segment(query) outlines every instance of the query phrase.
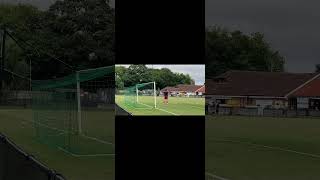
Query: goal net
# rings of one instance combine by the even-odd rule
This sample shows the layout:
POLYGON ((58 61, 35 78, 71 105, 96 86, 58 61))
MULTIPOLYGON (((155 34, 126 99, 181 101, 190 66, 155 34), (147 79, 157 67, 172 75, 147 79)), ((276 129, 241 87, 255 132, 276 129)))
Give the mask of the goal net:
POLYGON ((8 128, 8 125, 16 127, 16 132, 19 132, 20 135, 25 136, 31 135, 34 133, 34 129, 31 123, 32 121, 31 98, 32 98, 31 91, 31 66, 32 58, 29 53, 26 53, 24 49, 16 43, 16 42, 12 37, 8 35, 8 32, 4 30, 0 26, 0 119, 4 121, 2 124, 3 128, 8 128))
POLYGON ((30 93, 31 87, 31 60, 29 56, 26 56, 24 50, 9 36, 1 29, 0 32, 0 108, 9 108, 11 109, 22 108, 26 109, 30 105, 31 99, 30 93))
POLYGON ((129 87, 125 89, 124 97, 124 101, 125 105, 126 105, 133 108, 138 108, 145 109, 152 108, 156 108, 156 103, 157 105, 156 98, 156 86, 155 82, 150 82, 146 83, 136 84, 135 86, 129 87))
POLYGON ((34 124, 36 131, 36 139, 41 142, 64 151, 75 156, 93 156, 114 154, 114 99, 115 93, 114 70, 113 66, 78 71, 68 76, 52 80, 38 81, 34 80, 32 84, 32 89, 33 93, 32 104, 34 124))

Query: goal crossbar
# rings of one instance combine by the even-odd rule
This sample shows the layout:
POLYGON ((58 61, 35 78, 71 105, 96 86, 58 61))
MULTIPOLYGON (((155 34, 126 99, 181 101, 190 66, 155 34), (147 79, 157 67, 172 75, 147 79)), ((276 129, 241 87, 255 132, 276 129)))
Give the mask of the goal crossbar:
POLYGON ((155 82, 149 82, 145 83, 137 84, 136 86, 137 102, 137 103, 141 103, 140 104, 154 108, 156 108, 156 86, 155 82), (138 90, 139 92, 139 88, 138 86, 142 87, 144 85, 149 85, 147 84, 151 84, 153 85, 152 89, 153 88, 154 104, 154 105, 153 107, 149 105, 147 105, 143 103, 139 102, 139 95, 138 90))
MULTIPOLYGON (((157 101, 156 98, 156 83, 154 82, 148 82, 144 83, 137 84, 134 86, 128 87, 127 90, 127 96, 126 94, 128 105, 129 105, 134 108, 136 108, 134 105, 135 104, 140 104, 148 107, 155 108, 156 108, 157 101), (142 91, 147 90, 153 97, 152 102, 153 100, 152 104, 144 103, 143 104, 143 100, 144 99, 140 100, 140 92, 144 92, 142 91), (145 88, 146 88, 147 86, 147 89, 142 89, 145 88), (130 98, 131 96, 131 100, 130 98)), ((150 96, 150 94, 147 95, 150 96)), ((138 108, 140 107, 136 107, 138 108)))

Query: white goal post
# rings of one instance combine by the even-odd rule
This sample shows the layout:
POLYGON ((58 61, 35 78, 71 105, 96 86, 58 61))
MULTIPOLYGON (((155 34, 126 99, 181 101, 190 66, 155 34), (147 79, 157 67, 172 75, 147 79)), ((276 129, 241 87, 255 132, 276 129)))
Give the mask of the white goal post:
MULTIPOLYGON (((104 76, 110 76, 108 75, 104 75, 107 73, 103 73, 101 77, 100 76, 96 78, 93 79, 89 78, 89 80, 83 81, 85 80, 81 79, 81 74, 92 73, 92 77, 99 73, 99 72, 95 74, 95 71, 102 71, 108 67, 100 67, 98 68, 86 69, 77 71, 75 72, 76 76, 76 91, 77 111, 78 130, 79 134, 84 134, 83 127, 83 122, 81 121, 85 121, 85 118, 81 117, 85 115, 83 115, 83 105, 81 101, 81 91, 85 88, 95 92, 91 92, 91 95, 95 93, 95 95, 97 95, 98 91, 104 89, 104 90, 111 87, 108 87, 113 85, 111 84, 105 84, 108 82, 101 80, 107 78, 104 76), (99 79, 98 81, 95 79, 99 79)), ((112 97, 112 94, 108 95, 112 97)), ((100 96, 102 96, 101 93, 100 96)))
POLYGON ((137 104, 141 104, 145 105, 150 106, 153 108, 156 108, 157 106, 157 98, 156 87, 156 83, 154 82, 148 82, 146 83, 136 84, 135 88, 136 94, 136 100, 137 104), (146 88, 144 87, 150 88, 147 90, 152 90, 153 101, 155 101, 152 104, 148 105, 141 101, 139 101, 139 91, 142 91, 139 89, 146 88))

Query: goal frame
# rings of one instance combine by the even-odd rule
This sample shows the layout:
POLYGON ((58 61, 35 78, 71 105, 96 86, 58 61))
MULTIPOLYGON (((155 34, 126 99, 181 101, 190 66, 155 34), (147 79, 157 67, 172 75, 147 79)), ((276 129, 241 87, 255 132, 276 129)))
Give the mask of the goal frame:
POLYGON ((81 99, 81 92, 80 79, 79 75, 80 73, 94 70, 98 70, 106 67, 100 67, 98 68, 93 68, 81 70, 75 72, 76 76, 76 86, 77 102, 77 115, 78 131, 79 135, 82 135, 82 116, 81 99))
POLYGON ((153 85, 153 92, 154 100, 154 104, 153 108, 157 108, 156 104, 157 106, 156 95, 156 84, 153 80, 153 82, 150 82, 137 84, 136 84, 135 88, 136 86, 136 102, 139 103, 139 99, 138 86, 139 85, 151 84, 152 83, 153 85))

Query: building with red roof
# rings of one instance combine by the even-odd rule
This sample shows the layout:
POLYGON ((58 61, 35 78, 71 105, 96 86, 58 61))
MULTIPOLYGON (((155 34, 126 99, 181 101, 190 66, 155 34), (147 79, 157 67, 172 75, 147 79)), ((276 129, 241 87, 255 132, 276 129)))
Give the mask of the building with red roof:
POLYGON ((205 91, 205 85, 189 85, 182 84, 172 87, 169 86, 164 88, 160 90, 160 94, 163 94, 163 92, 167 91, 173 96, 200 96, 204 95, 205 91))
POLYGON ((320 73, 297 73, 275 72, 240 71, 229 71, 221 75, 206 80, 206 96, 207 104, 211 104, 218 103, 223 106, 230 107, 259 107, 280 109, 278 108, 287 109, 311 109, 320 111, 320 73))

